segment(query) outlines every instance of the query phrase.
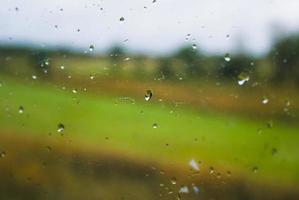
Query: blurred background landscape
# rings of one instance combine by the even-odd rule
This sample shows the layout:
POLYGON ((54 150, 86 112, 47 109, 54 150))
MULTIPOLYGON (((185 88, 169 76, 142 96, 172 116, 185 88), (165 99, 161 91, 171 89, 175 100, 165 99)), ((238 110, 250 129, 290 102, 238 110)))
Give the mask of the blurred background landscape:
POLYGON ((254 1, 250 3, 230 0, 221 2, 213 1, 124 1, 121 6, 117 1, 58 1, 45 2, 5 0, 0 9, 0 193, 0 199, 222 199, 299 199, 299 145, 299 26, 298 1, 254 1))

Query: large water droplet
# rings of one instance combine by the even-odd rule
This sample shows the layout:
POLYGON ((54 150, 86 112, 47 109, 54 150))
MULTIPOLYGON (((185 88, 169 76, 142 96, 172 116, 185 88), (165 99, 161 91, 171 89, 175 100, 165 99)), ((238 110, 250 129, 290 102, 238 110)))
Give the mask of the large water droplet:
POLYGON ((244 83, 248 82, 250 78, 248 74, 244 72, 243 72, 239 74, 238 77, 238 83, 239 85, 243 85, 244 83))
POLYGON ((21 114, 24 112, 24 107, 23 106, 19 106, 18 112, 21 114))
POLYGON ((189 164, 191 168, 197 171, 199 170, 199 167, 197 163, 193 158, 192 160, 190 160, 189 164))
POLYGON ((264 97, 263 96, 262 101, 263 104, 267 104, 269 101, 270 100, 266 97, 264 97))
POLYGON ((179 193, 189 193, 189 188, 187 186, 183 186, 179 189, 179 193))
POLYGON ((148 101, 152 98, 153 94, 151 90, 147 90, 144 98, 145 98, 146 101, 148 101))
POLYGON ((224 59, 226 62, 230 62, 231 58, 229 53, 227 53, 224 55, 224 59))
POLYGON ((89 47, 89 51, 92 52, 94 51, 95 46, 91 44, 89 47))
POLYGON ((0 154, 1 159, 2 158, 6 157, 6 152, 4 151, 3 150, 0 154))
POLYGON ((170 181, 172 185, 176 185, 177 181, 175 177, 173 177, 173 179, 172 177, 170 181))
POLYGON ((57 127, 57 132, 62 133, 64 132, 65 128, 64 124, 60 123, 59 123, 57 127))

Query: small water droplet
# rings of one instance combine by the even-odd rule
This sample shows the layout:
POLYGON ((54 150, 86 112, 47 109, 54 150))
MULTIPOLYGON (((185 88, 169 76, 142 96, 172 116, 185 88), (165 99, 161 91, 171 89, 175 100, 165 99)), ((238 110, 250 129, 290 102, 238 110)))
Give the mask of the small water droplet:
POLYGON ((89 51, 92 52, 94 51, 95 46, 91 44, 89 47, 89 51))
POLYGON ((130 59, 130 57, 127 57, 123 60, 125 61, 129 61, 130 59))
POLYGON ((79 93, 78 92, 76 88, 75 88, 71 90, 73 91, 72 92, 75 94, 79 93))
POLYGON ((196 50, 197 49, 197 45, 195 44, 193 44, 192 47, 193 50, 196 50))
POLYGON ((176 185, 177 181, 175 177, 174 177, 170 179, 170 181, 172 185, 176 185))
POLYGON ((212 174, 214 173, 214 168, 212 167, 209 168, 209 173, 212 174))
POLYGON ((24 112, 24 107, 23 106, 19 106, 18 112, 21 114, 24 112))
POLYGON ((152 128, 156 129, 157 127, 158 129, 158 124, 157 123, 153 123, 152 128))
POLYGON ((248 82, 250 78, 248 74, 244 72, 243 72, 239 74, 238 77, 238 83, 239 85, 243 85, 244 83, 248 82))
POLYGON ((231 176, 231 171, 227 171, 226 175, 227 173, 227 176, 231 176))
POLYGON ((152 98, 153 94, 151 90, 147 90, 144 98, 145 98, 146 101, 148 101, 152 98))
POLYGON ((254 173, 257 173, 258 171, 258 167, 256 166, 255 165, 252 169, 253 174, 254 173))
POLYGON ((61 65, 60 68, 62 70, 66 69, 65 68, 65 66, 61 65))
POLYGON ((124 17, 120 17, 119 21, 120 20, 122 22, 126 19, 124 17))
POLYGON ((62 133, 64 132, 65 128, 64 124, 60 123, 59 123, 57 127, 57 132, 62 133))
POLYGON ((262 101, 263 104, 267 104, 269 101, 270 100, 266 97, 264 97, 263 96, 262 101))
POLYGON ((221 177, 221 173, 217 173, 216 177, 218 178, 216 179, 220 179, 221 177))
POLYGON ((36 75, 32 75, 32 79, 36 80, 37 78, 37 76, 36 75))
POLYGON ((1 159, 2 158, 6 157, 6 152, 4 151, 3 150, 0 154, 1 159))
POLYGON ((179 189, 179 193, 189 193, 189 188, 187 186, 183 186, 179 189))
POLYGON ((199 187, 195 186, 193 186, 193 190, 195 194, 198 194, 200 191, 199 187))
POLYGON ((273 121, 271 120, 267 122, 267 126, 268 128, 272 128, 273 126, 273 121))
POLYGON ((230 54, 228 53, 227 52, 224 56, 224 60, 227 62, 230 62, 231 60, 230 54))
POLYGON ((95 75, 91 75, 89 76, 91 80, 95 79, 95 75))
POLYGON ((199 167, 197 163, 193 158, 192 160, 190 160, 189 164, 191 168, 197 171, 199 170, 199 167))

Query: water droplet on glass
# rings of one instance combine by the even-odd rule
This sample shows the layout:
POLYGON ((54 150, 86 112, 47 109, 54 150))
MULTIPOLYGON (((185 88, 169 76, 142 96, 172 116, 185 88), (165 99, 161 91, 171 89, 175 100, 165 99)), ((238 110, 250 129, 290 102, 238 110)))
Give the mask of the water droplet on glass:
POLYGON ((179 189, 179 193, 189 193, 189 190, 187 186, 183 186, 179 189))
POLYGON ((64 132, 65 128, 64 124, 60 123, 59 123, 57 127, 57 132, 62 133, 64 132))
POLYGON ((130 59, 131 58, 127 57, 123 60, 125 61, 129 61, 130 59))
POLYGON ((153 94, 151 90, 147 90, 144 98, 145 98, 146 101, 148 101, 152 98, 153 94))
POLYGON ((32 75, 32 79, 36 80, 37 78, 37 76, 36 75, 32 75))
POLYGON ((63 66, 60 66, 60 69, 63 70, 65 69, 65 66, 61 65, 63 66))
POLYGON ((6 157, 6 152, 4 151, 3 150, 0 154, 1 159, 2 158, 6 157))
POLYGON ((95 79, 95 75, 91 75, 89 76, 91 80, 95 79))
POLYGON ((193 158, 192 160, 190 160, 189 164, 191 168, 197 171, 199 170, 199 167, 197 163, 193 158))
POLYGON ((252 169, 253 174, 254 173, 257 173, 258 171, 258 167, 254 166, 252 169))
POLYGON ((212 174, 214 173, 214 168, 212 167, 209 168, 209 173, 212 174))
POLYGON ((193 190, 195 194, 198 194, 200 191, 199 187, 195 186, 193 186, 193 190))
POLYGON ((24 111, 24 107, 22 106, 20 106, 18 110, 18 111, 21 115, 24 111))
POLYGON ((231 171, 227 171, 226 175, 227 173, 227 176, 231 176, 231 171))
POLYGON ((230 59, 230 55, 231 54, 227 53, 224 55, 224 59, 226 62, 230 62, 231 58, 230 59))
POLYGON ((262 101, 263 104, 267 104, 269 101, 270 100, 266 97, 264 97, 263 96, 262 101))
POLYGON ((95 46, 94 45, 90 45, 89 47, 89 51, 92 52, 94 51, 95 46))
POLYGON ((77 89, 73 89, 72 91, 75 95, 76 94, 78 93, 77 89))
POLYGON ((120 17, 119 21, 120 20, 122 22, 126 19, 124 17, 120 17))
POLYGON ((176 178, 173 177, 173 179, 172 177, 170 181, 172 185, 176 185, 177 181, 176 178))
POLYGON ((158 129, 158 124, 156 123, 155 122, 152 126, 152 128, 156 129, 157 127, 158 129))
POLYGON ((250 78, 248 74, 244 72, 243 72, 239 74, 238 77, 238 83, 239 85, 243 85, 244 83, 248 82, 250 78))
POLYGON ((197 45, 195 44, 193 44, 192 47, 193 50, 196 50, 197 49, 197 45))

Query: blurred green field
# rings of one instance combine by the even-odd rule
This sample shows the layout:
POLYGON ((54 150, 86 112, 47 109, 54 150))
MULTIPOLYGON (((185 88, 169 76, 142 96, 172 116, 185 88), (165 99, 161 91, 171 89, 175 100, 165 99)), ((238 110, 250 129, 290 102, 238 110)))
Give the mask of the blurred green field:
POLYGON ((28 82, 17 82, 9 78, 1 77, 2 85, 0 89, 0 126, 4 132, 16 132, 20 134, 36 134, 44 136, 45 140, 49 137, 56 137, 60 140, 70 141, 77 144, 92 147, 136 160, 152 162, 167 168, 189 169, 189 161, 193 159, 201 162, 200 169, 203 173, 208 173, 210 167, 214 168, 217 173, 226 174, 228 170, 235 176, 239 176, 253 181, 278 183, 276 185, 299 185, 299 142, 298 128, 297 124, 288 124, 284 122, 242 118, 223 114, 201 112, 182 107, 178 108, 161 102, 148 102, 124 96, 103 96, 87 94, 83 90, 73 91, 71 87, 64 90, 60 87, 36 81, 28 82), (65 127, 62 137, 56 128, 61 122, 65 127), (19 113, 19 106, 24 107, 24 113, 19 113), (153 123, 157 123, 157 128, 153 128, 153 123))

